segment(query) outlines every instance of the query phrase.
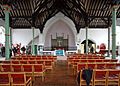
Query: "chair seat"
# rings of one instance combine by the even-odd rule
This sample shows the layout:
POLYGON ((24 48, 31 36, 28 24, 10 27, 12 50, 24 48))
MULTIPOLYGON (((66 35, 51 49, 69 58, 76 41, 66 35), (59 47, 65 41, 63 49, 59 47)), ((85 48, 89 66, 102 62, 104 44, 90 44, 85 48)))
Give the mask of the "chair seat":
POLYGON ((104 76, 100 76, 95 78, 98 80, 99 78, 99 80, 106 79, 104 76))
POLYGON ((8 84, 9 82, 9 80, 7 79, 0 79, 0 84, 8 84))
POLYGON ((119 77, 115 76, 109 76, 108 79, 119 79, 119 77))
POLYGON ((17 77, 19 78, 15 78, 13 81, 14 84, 24 84, 24 80, 25 79, 21 78, 17 77))
POLYGON ((0 86, 10 86, 10 77, 8 72, 1 72, 0 75, 0 86))
POLYGON ((43 72, 43 70, 38 68, 39 69, 37 69, 33 72, 43 72))
POLYGON ((6 81, 4 82, 9 81, 7 77, 2 77, 4 78, 0 78, 0 84, 2 81, 6 81))

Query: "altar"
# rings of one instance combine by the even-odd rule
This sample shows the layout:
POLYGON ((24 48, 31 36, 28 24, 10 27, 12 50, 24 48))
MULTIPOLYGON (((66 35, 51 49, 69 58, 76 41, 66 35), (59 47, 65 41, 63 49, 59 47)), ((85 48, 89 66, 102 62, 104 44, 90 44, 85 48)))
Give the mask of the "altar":
POLYGON ((55 50, 55 56, 65 56, 65 54, 64 50, 58 49, 60 50, 55 50))

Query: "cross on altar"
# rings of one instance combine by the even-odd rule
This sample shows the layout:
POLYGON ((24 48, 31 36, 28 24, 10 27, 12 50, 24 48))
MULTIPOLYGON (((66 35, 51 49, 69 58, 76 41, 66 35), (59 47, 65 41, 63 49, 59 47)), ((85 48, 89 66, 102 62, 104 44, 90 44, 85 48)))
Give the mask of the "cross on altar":
POLYGON ((62 41, 59 40, 58 42, 58 46, 61 46, 62 41))

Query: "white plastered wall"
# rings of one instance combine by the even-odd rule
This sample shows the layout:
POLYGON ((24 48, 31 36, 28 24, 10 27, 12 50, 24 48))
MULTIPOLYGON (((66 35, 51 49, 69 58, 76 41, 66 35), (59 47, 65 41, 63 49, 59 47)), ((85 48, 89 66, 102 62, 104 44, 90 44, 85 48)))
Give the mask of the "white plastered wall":
POLYGON ((43 31, 43 35, 42 33, 43 37, 43 44, 44 44, 47 32, 48 32, 49 28, 50 27, 56 22, 59 20, 61 20, 67 24, 73 32, 75 39, 75 43, 77 41, 76 37, 77 39, 77 32, 74 24, 68 17, 64 16, 65 15, 60 12, 57 14, 49 20, 47 22, 45 25, 45 27, 43 31))
MULTIPOLYGON (((28 28, 24 29, 13 29, 12 32, 12 38, 13 44, 17 44, 21 43, 23 45, 21 46, 27 45, 28 45, 28 44, 32 39, 32 29, 26 29, 28 28)), ((35 36, 33 37, 37 37, 40 33, 39 29, 35 29, 35 36)), ((37 39, 35 44, 38 44, 39 42, 39 38, 37 42, 37 39)))

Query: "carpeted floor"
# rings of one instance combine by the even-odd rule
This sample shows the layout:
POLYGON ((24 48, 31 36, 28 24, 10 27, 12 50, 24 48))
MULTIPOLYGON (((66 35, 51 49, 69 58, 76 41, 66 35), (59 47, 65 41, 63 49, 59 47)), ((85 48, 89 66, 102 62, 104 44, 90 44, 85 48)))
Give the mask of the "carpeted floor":
POLYGON ((45 77, 45 81, 43 81, 42 83, 41 78, 37 77, 39 78, 35 78, 37 79, 33 82, 33 86, 77 86, 76 77, 77 76, 73 75, 73 71, 72 68, 68 68, 67 65, 67 61, 65 60, 58 60, 56 63, 56 64, 53 70, 51 72, 50 70, 46 72, 45 77))

